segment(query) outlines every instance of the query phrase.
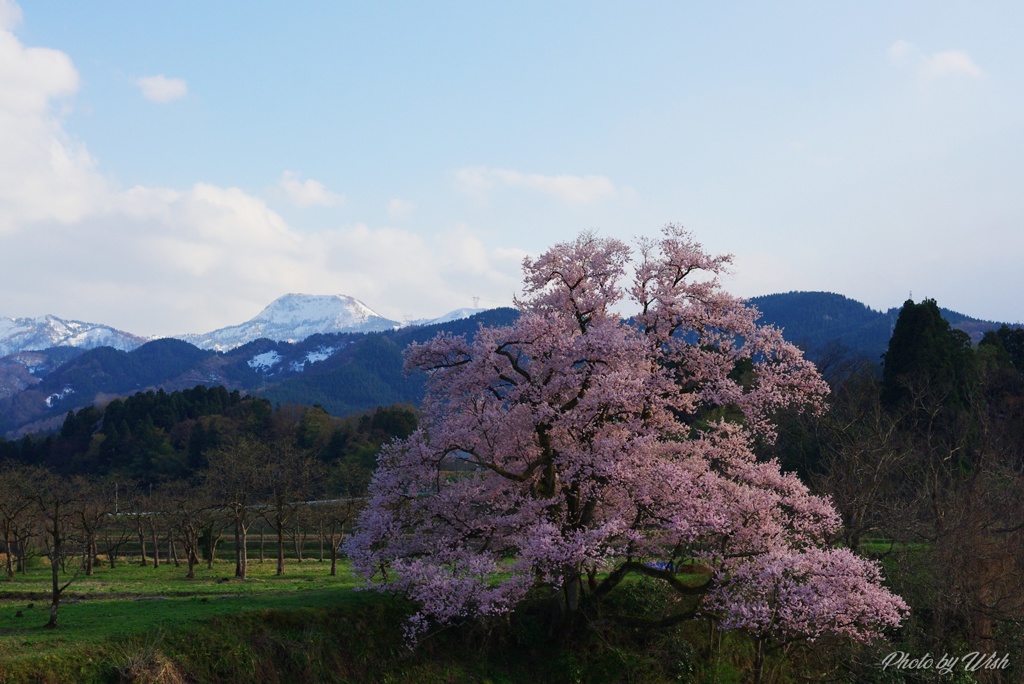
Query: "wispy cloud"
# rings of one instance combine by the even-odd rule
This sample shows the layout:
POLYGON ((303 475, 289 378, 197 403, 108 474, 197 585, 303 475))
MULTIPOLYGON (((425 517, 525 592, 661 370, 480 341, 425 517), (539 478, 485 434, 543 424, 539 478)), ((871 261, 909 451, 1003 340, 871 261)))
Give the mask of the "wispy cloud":
POLYGON ((888 52, 890 59, 904 67, 913 70, 921 81, 929 82, 945 78, 984 78, 986 74, 973 60, 968 53, 962 50, 949 50, 930 53, 926 53, 914 44, 904 40, 898 40, 889 47, 888 52))
POLYGON ((184 97, 188 91, 187 83, 181 78, 169 78, 161 74, 152 76, 142 77, 135 80, 135 84, 139 87, 144 97, 151 102, 162 103, 167 103, 184 97))
POLYGON ((300 180, 296 173, 289 171, 285 171, 278 184, 285 194, 289 202, 298 207, 305 208, 313 206, 334 206, 344 204, 345 200, 344 196, 330 191, 320 182, 312 179, 300 180))
POLYGON ((508 169, 484 167, 466 167, 455 172, 456 185, 460 191, 482 198, 496 186, 504 186, 525 189, 548 195, 568 204, 585 204, 617 195, 620 191, 608 177, 598 175, 578 176, 565 174, 552 176, 537 174, 530 174, 508 169))
POLYGON ((410 202, 397 198, 392 198, 387 205, 387 211, 388 217, 394 220, 402 220, 411 216, 416 206, 410 202))

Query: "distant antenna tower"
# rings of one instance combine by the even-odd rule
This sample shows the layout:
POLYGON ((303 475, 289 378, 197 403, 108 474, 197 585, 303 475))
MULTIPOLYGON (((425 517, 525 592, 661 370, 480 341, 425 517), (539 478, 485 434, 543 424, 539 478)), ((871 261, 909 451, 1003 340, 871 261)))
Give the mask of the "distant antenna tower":
POLYGON ((411 314, 405 314, 403 317, 404 326, 406 327, 410 326, 413 320, 413 318, 411 314))
POLYGON ((472 297, 473 303, 473 308, 479 308, 480 297, 478 296, 474 296, 472 297))

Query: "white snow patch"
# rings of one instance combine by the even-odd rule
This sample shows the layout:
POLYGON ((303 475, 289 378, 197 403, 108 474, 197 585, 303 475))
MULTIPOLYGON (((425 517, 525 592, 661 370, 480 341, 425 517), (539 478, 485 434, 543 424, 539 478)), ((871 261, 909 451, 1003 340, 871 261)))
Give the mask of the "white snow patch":
POLYGON ((55 403, 63 399, 67 396, 74 393, 72 386, 65 386, 61 392, 53 394, 46 398, 45 402, 48 408, 53 408, 55 403))
POLYGON ((339 347, 324 347, 326 346, 318 348, 318 349, 307 354, 306 358, 306 362, 310 364, 323 361, 329 358, 338 351, 339 347))
POLYGON ((295 361, 290 364, 290 369, 294 372, 303 372, 307 364, 312 364, 323 361, 329 358, 345 345, 334 347, 322 346, 313 351, 309 352, 302 361, 295 361))
POLYGON ((249 367, 257 370, 261 370, 265 372, 280 362, 282 358, 278 352, 274 351, 269 351, 254 357, 248 361, 249 367))

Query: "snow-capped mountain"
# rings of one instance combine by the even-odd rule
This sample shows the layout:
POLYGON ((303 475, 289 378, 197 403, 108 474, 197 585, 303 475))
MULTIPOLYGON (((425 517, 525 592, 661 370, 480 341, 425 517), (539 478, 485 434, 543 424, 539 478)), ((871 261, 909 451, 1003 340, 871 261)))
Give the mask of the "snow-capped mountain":
POLYGON ((410 325, 424 326, 445 323, 464 319, 487 310, 482 308, 461 308, 452 311, 440 317, 431 319, 418 319, 411 322, 410 325))
MULTIPOLYGON (((203 349, 227 351, 261 338, 279 342, 297 342, 315 334, 331 333, 376 332, 408 326, 424 326, 460 320, 481 312, 486 309, 468 308, 457 309, 437 318, 415 320, 402 323, 382 317, 359 300, 346 295, 321 295, 289 294, 276 299, 254 318, 242 324, 227 327, 203 334, 184 334, 176 337, 203 349)), ((0 318, 0 358, 21 352, 41 350, 57 347, 71 347, 89 349, 106 346, 123 351, 131 351, 148 341, 148 338, 121 331, 106 325, 67 320, 49 315, 35 318, 0 318)))
POLYGON ((115 329, 105 325, 63 319, 50 315, 33 318, 0 318, 0 357, 23 351, 40 350, 63 346, 90 349, 107 346, 124 351, 133 350, 147 341, 145 338, 115 329))
POLYGON ((178 337, 201 348, 222 351, 231 349, 261 338, 282 342, 297 342, 315 334, 345 332, 375 332, 392 329, 399 326, 398 322, 383 317, 355 298, 345 295, 317 295, 289 294, 276 299, 254 318, 242 324, 223 328, 204 334, 182 335, 178 337))

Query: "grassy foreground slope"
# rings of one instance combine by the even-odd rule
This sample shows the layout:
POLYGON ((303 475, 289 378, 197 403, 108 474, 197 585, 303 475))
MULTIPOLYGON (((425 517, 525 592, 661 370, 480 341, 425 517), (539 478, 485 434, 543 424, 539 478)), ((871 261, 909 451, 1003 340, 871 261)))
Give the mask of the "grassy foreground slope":
MULTIPOLYGON (((157 568, 120 563, 115 569, 100 567, 92 577, 80 576, 65 593, 58 629, 43 628, 48 618, 47 566, 0 582, 0 682, 327 682, 402 681, 437 682, 696 681, 695 651, 681 634, 660 634, 611 642, 594 637, 565 646, 551 642, 543 625, 542 609, 521 611, 511 618, 486 627, 466 625, 429 636, 412 652, 404 645, 402 627, 412 607, 400 599, 356 590, 346 565, 336 578, 328 575, 328 564, 310 560, 288 563, 284 576, 274 576, 274 563, 250 561, 250 580, 234 580, 232 563, 222 562, 198 568, 196 580, 184 580, 184 569, 166 563, 157 568)), ((715 667, 727 677, 718 681, 740 681, 742 666, 721 660, 715 667)))
MULTIPOLYGON (((100 567, 92 577, 79 576, 66 592, 58 629, 47 629, 49 567, 40 561, 28 574, 0 580, 0 683, 147 682, 164 684, 342 682, 475 682, 492 684, 594 682, 741 684, 746 681, 755 655, 751 640, 737 633, 709 631, 707 623, 687 623, 664 631, 584 626, 568 640, 554 641, 549 634, 550 603, 539 599, 488 625, 469 623, 431 633, 412 652, 404 642, 403 627, 414 606, 400 598, 358 590, 346 564, 331 578, 328 562, 288 560, 283 577, 274 576, 275 564, 250 558, 248 581, 233 578, 233 563, 218 561, 211 570, 202 564, 194 580, 183 579, 184 569, 165 562, 158 569, 120 562, 116 568, 100 567)), ((823 641, 773 652, 767 662, 767 682, 786 684, 811 680, 889 682, 878 663, 892 645, 860 650, 849 644, 823 641)), ((612 610, 632 607, 642 612, 666 600, 656 582, 625 582, 612 610)))

